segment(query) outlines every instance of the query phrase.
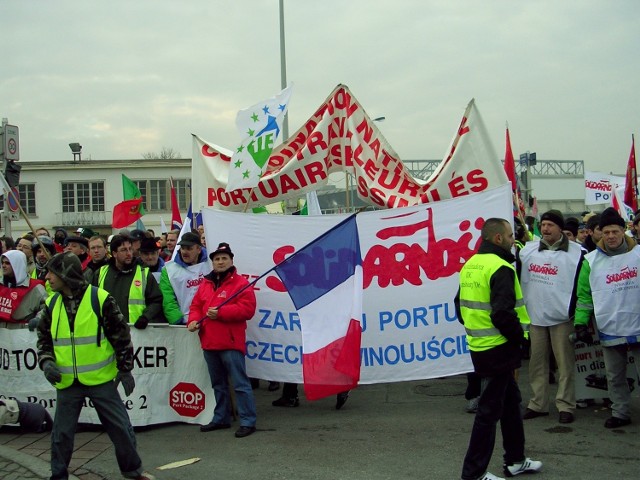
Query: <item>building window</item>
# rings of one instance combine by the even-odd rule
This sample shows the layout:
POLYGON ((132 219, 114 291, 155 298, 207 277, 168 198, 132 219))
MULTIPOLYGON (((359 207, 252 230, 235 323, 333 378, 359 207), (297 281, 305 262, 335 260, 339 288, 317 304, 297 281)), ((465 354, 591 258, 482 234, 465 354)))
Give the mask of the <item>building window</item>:
POLYGON ((150 211, 158 210, 165 211, 169 209, 167 180, 149 180, 149 185, 148 196, 146 200, 150 211))
POLYGON ((19 195, 19 199, 22 207, 26 214, 30 216, 34 216, 37 214, 36 209, 35 184, 19 184, 18 187, 19 195))
POLYGON ((186 179, 174 179, 173 184, 175 189, 178 202, 179 209, 182 211, 187 211, 191 200, 190 196, 190 192, 189 181, 186 179))
MULTIPOLYGON (((163 211, 171 211, 171 206, 170 193, 171 185, 170 181, 165 179, 160 179, 156 180, 134 180, 144 199, 143 205, 146 212, 163 211)), ((178 200, 178 205, 181 211, 187 210, 190 199, 190 193, 187 179, 173 179, 173 182, 178 200)))
POLYGON ((62 207, 64 213, 81 212, 88 212, 105 211, 104 186, 104 182, 79 182, 75 183, 65 182, 62 185, 62 207))

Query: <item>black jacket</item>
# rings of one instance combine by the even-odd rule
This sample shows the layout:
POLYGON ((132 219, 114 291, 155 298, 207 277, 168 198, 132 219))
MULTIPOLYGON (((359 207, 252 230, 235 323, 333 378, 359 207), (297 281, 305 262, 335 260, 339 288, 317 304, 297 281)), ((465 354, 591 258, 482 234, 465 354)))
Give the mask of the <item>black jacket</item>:
MULTIPOLYGON (((514 286, 515 276, 515 270, 505 266, 498 269, 490 279, 490 301, 492 310, 490 315, 492 322, 508 340, 505 344, 483 351, 471 351, 471 357, 477 374, 484 377, 492 376, 520 368, 521 364, 521 346, 524 340, 524 334, 518 317, 515 311, 516 301, 514 286)), ((494 254, 509 263, 513 263, 516 259, 511 253, 492 243, 483 240, 476 255, 494 254)), ((460 308, 459 289, 454 301, 459 321, 464 324, 460 308)))
MULTIPOLYGON (((135 273, 136 264, 134 263, 131 269, 124 271, 118 269, 115 265, 115 259, 111 258, 108 263, 108 271, 105 277, 103 288, 109 292, 115 299, 127 323, 129 322, 128 302, 129 296, 129 292, 135 273)), ((145 292, 145 308, 141 318, 145 327, 147 322, 165 322, 162 307, 162 294, 155 278, 150 273, 147 278, 147 282, 145 292)), ((100 275, 99 269, 94 272, 92 284, 98 286, 100 275)))

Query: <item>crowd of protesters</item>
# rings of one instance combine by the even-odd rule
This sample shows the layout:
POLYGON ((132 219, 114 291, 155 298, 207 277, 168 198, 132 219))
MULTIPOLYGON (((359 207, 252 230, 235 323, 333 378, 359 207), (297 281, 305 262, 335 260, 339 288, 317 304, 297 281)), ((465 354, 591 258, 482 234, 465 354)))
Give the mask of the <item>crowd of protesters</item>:
MULTIPOLYGON (((552 209, 542 215, 533 236, 534 224, 514 218, 513 229, 505 219, 490 219, 482 229, 482 248, 463 268, 456 303, 458 318, 464 324, 475 371, 468 374, 467 411, 477 414, 462 476, 466 479, 499 479, 485 470, 492 452, 496 425, 500 420, 505 438, 505 473, 509 476, 541 470, 542 463, 524 457, 524 433, 522 422, 550 415, 550 384, 558 383, 555 401, 559 423, 573 423, 576 409, 593 401, 575 398, 575 343, 600 344, 603 352, 612 413, 603 426, 616 429, 631 423, 629 407, 630 393, 626 377, 627 353, 640 354, 640 286, 632 273, 640 269, 640 213, 628 224, 610 207, 600 214, 586 213, 582 218, 566 217, 552 209), (521 357, 529 358, 529 379, 532 395, 523 411, 516 377, 521 357)), ((222 242, 208 255, 203 227, 180 236, 177 230, 156 237, 152 230, 127 230, 105 237, 85 227, 71 233, 58 227, 52 236, 45 227, 17 238, 1 237, 0 327, 38 329, 40 365, 49 381, 66 395, 68 386, 80 385, 80 395, 89 395, 81 377, 65 377, 68 366, 56 364, 51 333, 53 307, 60 292, 78 296, 78 305, 65 305, 69 318, 81 314, 91 317, 91 304, 108 305, 110 332, 104 325, 106 338, 116 353, 112 372, 100 372, 98 379, 121 382, 128 396, 135 386, 129 360, 130 328, 143 329, 154 322, 185 326, 199 335, 217 403, 212 421, 200 428, 205 432, 230 428, 230 378, 242 422, 234 435, 240 439, 255 432, 256 414, 252 391, 259 384, 246 376, 244 331, 256 308, 255 295, 235 269, 231 245, 222 242), (83 304, 83 296, 88 297, 100 293, 83 304)), ((76 418, 58 418, 66 437, 57 440, 52 466, 64 473, 71 455, 64 446, 76 418)), ((121 411, 102 406, 105 419, 114 416, 108 426, 127 443, 136 444, 126 432, 130 424, 121 411)), ((141 463, 134 449, 127 454, 117 452, 124 476, 143 479, 141 463)), ((297 394, 285 390, 274 406, 299 406, 297 394)), ((113 392, 90 392, 98 399, 114 399, 113 392)), ((344 405, 349 392, 338 398, 336 409, 344 405)), ((269 390, 279 389, 279 383, 270 381, 269 390)), ((62 401, 75 402, 62 395, 62 401)))
POLYGON ((628 224, 614 208, 607 208, 600 214, 585 213, 582 219, 564 217, 560 211, 550 210, 541 215, 535 238, 518 218, 514 218, 515 230, 509 220, 496 218, 487 219, 481 231, 482 242, 478 251, 462 268, 459 288, 455 301, 459 321, 464 325, 475 371, 468 375, 467 410, 476 414, 462 473, 463 480, 495 480, 500 478, 487 471, 494 447, 497 423, 501 425, 504 450, 504 473, 508 476, 541 471, 542 462, 525 457, 524 421, 550 415, 550 383, 556 382, 553 370, 557 368, 557 390, 555 400, 559 423, 567 424, 575 421, 575 409, 594 401, 575 397, 576 346, 599 344, 604 360, 611 414, 603 424, 606 429, 620 428, 630 424, 630 388, 627 376, 628 355, 640 355, 640 287, 637 272, 640 267, 640 249, 637 242, 640 225, 640 211, 628 224), (532 395, 523 413, 517 373, 523 354, 529 356, 529 379, 532 395))

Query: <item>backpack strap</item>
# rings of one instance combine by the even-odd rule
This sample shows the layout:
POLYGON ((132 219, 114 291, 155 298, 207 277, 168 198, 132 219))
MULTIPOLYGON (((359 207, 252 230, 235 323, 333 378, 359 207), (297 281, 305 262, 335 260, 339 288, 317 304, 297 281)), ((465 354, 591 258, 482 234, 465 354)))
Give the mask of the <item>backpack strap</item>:
POLYGON ((91 303, 94 313, 98 319, 98 325, 97 332, 96 341, 98 348, 101 344, 102 333, 104 325, 104 321, 102 313, 100 308, 100 304, 98 294, 98 287, 90 284, 91 292, 90 291, 91 299, 91 303))
MULTIPOLYGON (((61 294, 59 292, 55 292, 46 306, 49 314, 49 318, 53 318, 53 311, 56 304, 59 299, 61 294)), ((57 340, 59 325, 59 321, 56 327, 55 339, 56 338, 57 340)))

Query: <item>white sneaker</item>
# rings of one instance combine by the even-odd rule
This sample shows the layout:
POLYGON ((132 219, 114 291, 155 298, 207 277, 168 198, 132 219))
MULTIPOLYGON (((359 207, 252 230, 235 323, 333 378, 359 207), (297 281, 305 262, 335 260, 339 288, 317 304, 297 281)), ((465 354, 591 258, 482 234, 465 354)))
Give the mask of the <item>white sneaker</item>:
POLYGON ((465 409, 467 413, 476 413, 478 408, 479 401, 479 397, 475 397, 477 398, 470 399, 465 409))
POLYGON ((539 472, 542 468, 542 462, 533 460, 526 458, 523 462, 517 463, 510 465, 504 465, 504 473, 509 477, 510 477, 524 473, 528 473, 539 472))
POLYGON ((479 480, 506 480, 502 477, 499 477, 488 472, 484 473, 486 474, 479 480))

